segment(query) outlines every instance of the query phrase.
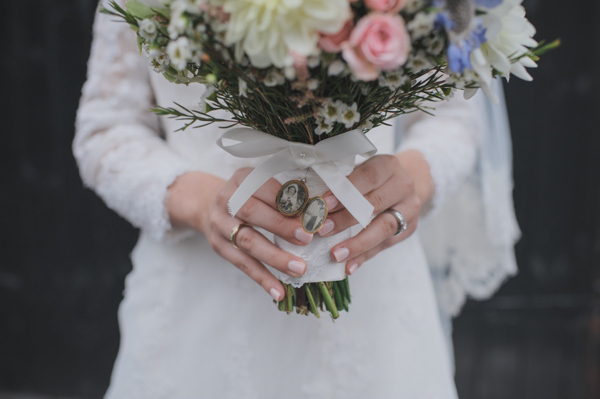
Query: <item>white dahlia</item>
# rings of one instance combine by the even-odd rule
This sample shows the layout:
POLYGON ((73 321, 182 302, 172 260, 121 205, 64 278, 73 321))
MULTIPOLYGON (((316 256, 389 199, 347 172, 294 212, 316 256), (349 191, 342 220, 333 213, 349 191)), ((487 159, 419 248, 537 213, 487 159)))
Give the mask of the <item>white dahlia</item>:
POLYGON ((486 10, 486 14, 481 16, 486 32, 486 42, 479 48, 473 51, 470 58, 471 62, 483 89, 487 95, 495 99, 490 88, 492 81, 492 68, 498 71, 504 77, 509 78, 511 74, 528 81, 533 80, 525 68, 532 68, 538 66, 533 60, 527 56, 520 58, 516 63, 511 63, 511 58, 527 53, 529 47, 534 47, 538 44, 533 38, 536 32, 534 27, 525 16, 525 9, 521 6, 522 0, 506 0, 501 4, 494 8, 486 10))
POLYGON ((230 15, 226 33, 225 41, 227 45, 235 45, 236 59, 240 60, 245 52, 248 56, 253 66, 263 68, 273 65, 279 68, 292 65, 290 51, 302 56, 309 56, 318 52, 317 45, 320 33, 331 34, 339 32, 352 14, 348 0, 210 0, 215 6, 222 6, 224 11, 230 15))

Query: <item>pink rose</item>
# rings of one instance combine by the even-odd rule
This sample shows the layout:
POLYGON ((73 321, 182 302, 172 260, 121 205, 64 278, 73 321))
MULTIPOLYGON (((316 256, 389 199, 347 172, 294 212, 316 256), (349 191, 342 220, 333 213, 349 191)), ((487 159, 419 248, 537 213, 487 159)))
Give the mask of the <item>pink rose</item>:
POLYGON ((399 12, 403 7, 406 1, 407 0, 365 0, 366 6, 372 10, 376 11, 385 12, 399 12))
POLYGON ((352 30, 354 26, 353 15, 344 25, 340 31, 334 34, 328 35, 322 35, 319 41, 320 47, 325 51, 332 53, 337 53, 341 51, 342 47, 341 48, 342 43, 346 41, 349 37, 352 30))
POLYGON ((358 21, 347 42, 343 43, 343 57, 351 68, 355 77, 364 81, 369 81, 377 79, 379 70, 395 70, 406 63, 411 46, 410 37, 403 19, 398 15, 375 13, 371 13, 358 21))

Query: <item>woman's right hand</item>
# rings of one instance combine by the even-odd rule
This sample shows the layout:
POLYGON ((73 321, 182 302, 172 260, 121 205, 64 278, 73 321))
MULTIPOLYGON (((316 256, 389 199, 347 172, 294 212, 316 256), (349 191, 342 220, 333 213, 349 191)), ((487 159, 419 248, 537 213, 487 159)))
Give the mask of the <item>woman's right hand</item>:
POLYGON ((230 243, 230 235, 235 226, 243 223, 262 228, 296 245, 306 245, 311 242, 313 236, 303 230, 298 218, 290 218, 283 215, 276 209, 275 200, 281 184, 274 179, 270 179, 248 200, 235 217, 229 215, 227 203, 233 194, 252 169, 244 168, 236 171, 228 182, 203 172, 189 172, 181 176, 170 186, 167 206, 173 225, 192 227, 204 233, 213 249, 222 257, 236 266, 260 285, 277 301, 283 299, 285 292, 280 282, 263 264, 264 263, 293 277, 299 277, 305 273, 306 267, 304 260, 280 249, 260 233, 252 228, 243 228, 239 230, 236 240, 237 249, 230 243))

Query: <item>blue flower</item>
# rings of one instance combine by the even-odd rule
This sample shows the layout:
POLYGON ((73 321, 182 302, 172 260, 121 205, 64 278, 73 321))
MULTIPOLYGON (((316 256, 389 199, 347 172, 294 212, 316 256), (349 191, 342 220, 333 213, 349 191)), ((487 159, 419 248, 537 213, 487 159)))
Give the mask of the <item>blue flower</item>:
POLYGON ((504 0, 475 0, 475 4, 478 6, 481 6, 490 9, 494 8, 501 4, 504 0))
POLYGON ((447 52, 449 62, 448 65, 450 70, 458 74, 462 74, 465 69, 472 69, 472 65, 470 60, 470 56, 472 49, 470 43, 466 41, 462 43, 462 47, 452 42, 448 47, 447 52))

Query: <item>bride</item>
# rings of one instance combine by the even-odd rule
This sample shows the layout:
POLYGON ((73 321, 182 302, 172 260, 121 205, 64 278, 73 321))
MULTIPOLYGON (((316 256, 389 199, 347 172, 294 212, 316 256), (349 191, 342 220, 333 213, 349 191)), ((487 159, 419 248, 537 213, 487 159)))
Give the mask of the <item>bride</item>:
MULTIPOLYGON (((380 153, 357 167, 349 178, 375 207, 375 220, 365 229, 331 249, 332 258, 347 265, 354 299, 350 310, 333 323, 329 319, 280 314, 271 301, 283 298, 283 288, 265 265, 298 277, 307 269, 303 259, 282 251, 253 227, 240 228, 233 246, 229 235, 241 222, 277 235, 294 244, 305 245, 314 237, 302 230, 299 219, 282 217, 274 205, 280 184, 273 179, 261 188, 234 219, 227 213, 227 201, 250 170, 263 160, 242 160, 225 153, 214 143, 222 131, 216 125, 178 133, 179 122, 159 118, 147 111, 156 103, 166 106, 174 102, 193 108, 205 89, 169 84, 161 75, 151 72, 138 52, 130 28, 99 14, 96 19, 88 75, 81 99, 73 147, 83 180, 113 209, 142 230, 132 256, 133 270, 126 278, 124 298, 119 309, 121 342, 106 399, 268 398, 455 398, 450 322, 468 296, 485 299, 516 269, 512 247, 518 235, 511 202, 510 142, 503 108, 492 109, 481 97, 467 102, 461 98, 437 105, 436 118, 417 113, 397 120, 394 127, 379 127, 368 134, 380 153), (401 212, 408 228, 403 232, 401 221, 393 211, 401 212)), ((326 197, 330 214, 318 234, 332 235, 357 224, 333 196, 326 197)))

